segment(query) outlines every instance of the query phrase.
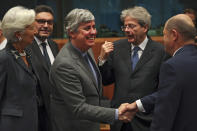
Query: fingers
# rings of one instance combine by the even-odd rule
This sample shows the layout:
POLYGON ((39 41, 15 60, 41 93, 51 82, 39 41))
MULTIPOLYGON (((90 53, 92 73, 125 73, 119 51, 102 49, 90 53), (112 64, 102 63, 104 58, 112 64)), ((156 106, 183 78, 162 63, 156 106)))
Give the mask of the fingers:
POLYGON ((102 49, 103 47, 105 51, 106 49, 107 53, 109 51, 113 51, 114 47, 113 43, 112 42, 104 41, 106 42, 102 45, 102 49))
POLYGON ((118 109, 119 113, 119 115, 121 115, 127 111, 127 105, 128 107, 129 103, 123 103, 123 105, 122 103, 118 109))
POLYGON ((112 42, 105 41, 105 43, 101 46, 101 50, 100 57, 102 60, 106 59, 106 58, 109 54, 111 52, 114 50, 114 46, 112 42))
POLYGON ((119 112, 119 120, 123 121, 124 122, 130 122, 134 117, 138 110, 136 103, 135 102, 130 104, 128 103, 120 104, 122 105, 118 108, 119 112))
POLYGON ((134 102, 130 104, 127 104, 127 110, 130 111, 137 112, 138 110, 138 108, 136 102, 134 102))

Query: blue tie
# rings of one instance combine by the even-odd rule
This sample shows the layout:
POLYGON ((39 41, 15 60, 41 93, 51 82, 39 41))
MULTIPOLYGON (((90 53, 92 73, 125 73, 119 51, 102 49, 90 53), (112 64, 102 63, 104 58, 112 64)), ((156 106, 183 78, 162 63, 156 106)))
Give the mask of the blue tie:
POLYGON ((138 52, 140 49, 140 47, 136 46, 133 48, 132 62, 132 69, 134 70, 136 65, 139 60, 138 52))

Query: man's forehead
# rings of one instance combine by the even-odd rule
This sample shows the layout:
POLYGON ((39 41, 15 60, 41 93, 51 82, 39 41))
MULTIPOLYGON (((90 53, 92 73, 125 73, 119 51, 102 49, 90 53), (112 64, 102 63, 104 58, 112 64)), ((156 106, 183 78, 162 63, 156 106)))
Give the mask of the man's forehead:
POLYGON ((78 25, 81 26, 86 26, 91 24, 95 24, 95 21, 94 20, 90 20, 92 21, 82 22, 78 25))

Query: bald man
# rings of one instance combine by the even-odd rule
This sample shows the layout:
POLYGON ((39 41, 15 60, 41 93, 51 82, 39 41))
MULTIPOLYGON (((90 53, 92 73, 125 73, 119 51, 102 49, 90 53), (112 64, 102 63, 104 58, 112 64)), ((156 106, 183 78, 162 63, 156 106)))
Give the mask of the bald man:
POLYGON ((143 97, 143 98, 129 105, 128 108, 131 111, 140 111, 149 112, 153 111, 154 106, 154 113, 153 120, 151 126, 151 131, 197 131, 196 121, 197 123, 197 79, 197 69, 196 71, 197 63, 197 47, 194 43, 194 39, 196 30, 194 25, 191 19, 187 15, 183 14, 179 14, 171 18, 166 22, 163 33, 164 35, 164 40, 165 50, 173 57, 166 61, 161 67, 159 79, 159 87, 157 92, 151 95, 143 97))

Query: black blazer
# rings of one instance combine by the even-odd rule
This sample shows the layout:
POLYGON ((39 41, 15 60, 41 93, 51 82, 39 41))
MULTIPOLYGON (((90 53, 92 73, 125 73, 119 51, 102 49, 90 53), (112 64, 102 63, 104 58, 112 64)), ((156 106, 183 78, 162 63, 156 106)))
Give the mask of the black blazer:
MULTIPOLYGON (((131 54, 131 46, 127 39, 123 39, 114 42, 114 50, 109 56, 106 62, 100 69, 103 79, 103 85, 107 85, 115 82, 114 94, 111 102, 111 106, 116 108, 120 106, 120 104, 126 102, 130 103, 144 96, 152 93, 157 90, 158 82, 158 77, 161 64, 165 55, 165 52, 162 44, 153 41, 149 39, 147 44, 140 59, 137 64, 135 69, 132 71, 131 54)), ((151 118, 152 114, 138 113, 134 119, 131 123, 132 125, 133 131, 143 130, 147 130, 150 126, 151 118)), ((111 128, 115 131, 120 131, 121 125, 122 127, 122 122, 116 122, 111 128)))
POLYGON ((153 120, 151 127, 151 131, 196 131, 196 126, 197 116, 196 118, 197 110, 197 105, 196 107, 197 99, 197 79, 196 81, 197 75, 197 69, 196 71, 197 63, 197 46, 193 45, 187 45, 182 48, 176 52, 175 56, 170 59, 163 64, 161 68, 159 81, 159 87, 157 92, 151 95, 145 97, 141 99, 143 105, 146 111, 151 111, 151 106, 155 101, 155 106, 153 120))
MULTIPOLYGON (((49 107, 50 101, 50 93, 51 85, 49 81, 49 72, 50 70, 45 61, 41 51, 36 41, 34 40, 31 45, 28 46, 28 49, 31 49, 32 53, 32 63, 35 67, 38 72, 39 78, 40 76, 40 82, 39 80, 41 90, 41 94, 43 98, 45 107, 47 111, 48 115, 50 115, 49 111, 50 105, 49 107)), ((54 56, 55 58, 58 52, 59 51, 58 46, 55 42, 49 39, 48 38, 48 43, 51 49, 54 56)))
MULTIPOLYGON (((38 75, 37 75, 30 70, 25 64, 21 57, 19 57, 15 55, 10 51, 14 49, 8 42, 6 49, 0 51, 0 106, 0 131, 37 131, 38 119, 37 105, 36 96, 36 90, 38 75)), ((32 61, 31 56, 29 56, 29 60, 32 61)), ((32 66, 33 70, 34 69, 36 68, 32 66)))

